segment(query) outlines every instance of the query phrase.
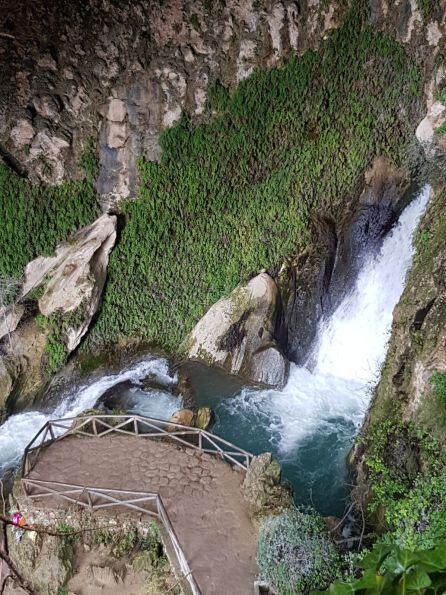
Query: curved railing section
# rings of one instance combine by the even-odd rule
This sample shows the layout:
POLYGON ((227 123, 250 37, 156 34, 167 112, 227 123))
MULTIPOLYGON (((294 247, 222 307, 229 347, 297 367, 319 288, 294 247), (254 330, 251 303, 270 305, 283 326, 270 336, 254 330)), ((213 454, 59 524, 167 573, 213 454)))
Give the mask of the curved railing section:
POLYGON ((25 449, 22 467, 22 477, 26 476, 33 468, 43 447, 72 435, 77 435, 87 437, 102 437, 115 433, 136 436, 142 438, 173 440, 185 446, 223 459, 233 465, 246 470, 249 466, 254 455, 205 430, 163 420, 136 415, 101 415, 89 415, 48 421, 40 430, 25 449))
POLYGON ((25 478, 21 478, 28 498, 37 499, 52 497, 60 498, 73 504, 94 511, 112 507, 123 507, 155 517, 161 523, 173 549, 182 577, 180 579, 188 582, 192 595, 202 595, 196 582, 187 560, 161 498, 158 493, 125 490, 83 486, 52 481, 47 481, 25 478))

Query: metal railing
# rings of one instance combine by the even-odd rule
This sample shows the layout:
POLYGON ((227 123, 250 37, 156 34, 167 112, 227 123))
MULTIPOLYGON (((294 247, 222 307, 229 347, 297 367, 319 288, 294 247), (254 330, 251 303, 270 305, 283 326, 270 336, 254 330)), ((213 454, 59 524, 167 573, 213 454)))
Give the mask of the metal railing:
POLYGON ((57 497, 76 505, 95 511, 106 508, 122 506, 157 518, 162 524, 174 551, 182 575, 182 579, 187 581, 193 595, 202 595, 196 582, 168 515, 160 495, 156 493, 94 487, 25 478, 22 479, 27 497, 33 499, 40 499, 50 497, 57 497), (154 510, 143 507, 144 503, 154 504, 154 510), (41 490, 31 493, 29 487, 41 490))
POLYGON ((52 443, 72 435, 77 435, 87 437, 101 437, 114 433, 136 436, 145 438, 173 440, 185 446, 211 455, 218 456, 233 465, 245 470, 249 467, 253 455, 223 439, 204 430, 163 420, 136 415, 89 415, 48 421, 25 448, 22 466, 22 477, 26 477, 35 465, 42 449, 52 443))
POLYGON ((39 480, 28 477, 39 459, 41 451, 52 444, 70 436, 103 437, 114 433, 135 436, 143 438, 172 441, 207 454, 219 457, 237 467, 246 470, 250 465, 253 455, 223 439, 204 430, 162 420, 136 415, 88 415, 48 421, 25 448, 22 466, 22 478, 25 494, 30 498, 44 498, 52 496, 92 510, 121 506, 157 517, 165 528, 184 578, 188 583, 193 595, 202 595, 196 582, 159 494, 154 492, 138 492, 126 490, 82 486, 57 482, 39 480), (144 503, 154 504, 154 511, 144 507, 144 503), (39 491, 31 493, 30 486, 39 491))

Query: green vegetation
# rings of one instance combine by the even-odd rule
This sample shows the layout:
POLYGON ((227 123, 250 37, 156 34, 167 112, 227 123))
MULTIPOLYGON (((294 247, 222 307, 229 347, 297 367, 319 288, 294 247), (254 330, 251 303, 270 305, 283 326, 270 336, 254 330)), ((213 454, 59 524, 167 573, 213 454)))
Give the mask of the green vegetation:
POLYGON ((442 135, 446 133, 446 122, 444 122, 440 127, 435 130, 437 131, 435 131, 437 135, 442 135))
POLYGON ((421 12, 423 16, 424 19, 427 20, 431 17, 436 0, 416 0, 418 8, 421 12))
POLYGON ((93 145, 89 143, 80 161, 84 168, 86 176, 84 180, 65 182, 57 187, 34 186, 28 181, 19 177, 4 164, 0 162, 0 219, 2 223, 0 227, 0 276, 20 278, 27 263, 38 255, 51 255, 58 243, 68 238, 71 233, 94 220, 99 213, 93 181, 97 161, 93 151, 93 145))
POLYGON ((310 589, 323 588, 338 576, 339 566, 338 556, 328 535, 321 517, 312 511, 305 513, 295 510, 285 510, 277 516, 267 517, 262 523, 259 534, 258 549, 258 562, 261 579, 267 581, 279 595, 297 595, 306 592, 310 589))
POLYGON ((363 22, 362 9, 354 8, 341 28, 333 32, 318 52, 309 51, 301 57, 292 57, 280 68, 257 72, 240 84, 231 97, 219 82, 212 85, 207 122, 194 126, 185 115, 179 123, 161 135, 162 156, 160 164, 139 160, 142 184, 139 200, 123 204, 125 223, 118 245, 112 253, 103 307, 89 344, 91 349, 129 336, 156 343, 173 352, 208 307, 246 278, 262 269, 277 265, 309 242, 311 214, 316 211, 335 216, 346 200, 357 193, 362 174, 375 156, 383 153, 401 165, 408 140, 412 134, 421 86, 419 71, 400 46, 389 37, 375 33, 363 22))
POLYGON ((432 386, 434 395, 441 403, 441 404, 446 405, 446 373, 436 373, 431 377, 430 382, 432 386))
POLYGON ((159 529, 156 523, 152 522, 144 535, 140 534, 136 527, 131 527, 127 532, 105 529, 98 530, 92 537, 92 544, 96 546, 101 544, 111 548, 112 553, 114 557, 119 558, 133 554, 139 554, 144 553, 144 560, 150 560, 152 566, 158 564, 164 555, 159 529))
POLYGON ((433 547, 438 540, 446 538, 446 472, 445 460, 439 444, 431 437, 410 424, 385 421, 376 426, 367 436, 366 441, 367 456, 365 460, 372 492, 372 496, 369 506, 369 512, 382 518, 387 532, 381 539, 387 544, 394 543, 399 547, 410 550, 425 549, 433 547))
POLYGON ((402 549, 394 545, 390 546, 376 544, 372 551, 363 557, 358 566, 362 569, 361 578, 335 582, 324 592, 331 595, 346 595, 356 593, 363 595, 394 594, 420 594, 432 595, 444 593, 446 586, 446 542, 439 542, 433 549, 415 552, 402 549))

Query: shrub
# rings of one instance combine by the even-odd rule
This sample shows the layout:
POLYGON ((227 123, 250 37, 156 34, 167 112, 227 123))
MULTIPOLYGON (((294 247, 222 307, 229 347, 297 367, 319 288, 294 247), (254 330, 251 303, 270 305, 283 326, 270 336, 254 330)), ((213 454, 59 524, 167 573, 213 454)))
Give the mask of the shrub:
POLYGON ((401 165, 408 141, 413 135, 421 86, 420 72, 402 47, 389 37, 374 32, 365 21, 356 1, 343 26, 331 33, 318 52, 310 51, 299 57, 292 56, 279 68, 257 72, 240 83, 230 98, 222 86, 216 82, 211 88, 209 103, 215 114, 208 114, 207 121, 195 125, 186 116, 160 136, 161 160, 155 163, 140 159, 141 187, 138 199, 123 204, 123 228, 118 245, 111 255, 103 306, 90 341, 91 347, 114 343, 127 336, 154 343, 173 352, 209 307, 243 280, 263 269, 275 266, 304 247, 309 242, 310 214, 317 210, 335 218, 348 199, 357 193, 365 169, 370 166, 374 155, 386 155, 401 165))
POLYGON ((277 516, 266 518, 261 525, 258 544, 258 562, 261 578, 271 584, 279 595, 288 595, 306 593, 309 589, 323 588, 336 577, 339 569, 338 556, 327 534, 323 521, 313 512, 305 513, 298 511, 285 510, 277 516))
POLYGON ((439 539, 446 537, 446 466, 441 447, 433 438, 417 429, 411 424, 385 421, 371 431, 366 440, 368 453, 365 462, 367 467, 372 496, 367 509, 372 513, 382 509, 388 531, 382 539, 387 543, 395 543, 400 547, 411 550, 431 548, 439 539))

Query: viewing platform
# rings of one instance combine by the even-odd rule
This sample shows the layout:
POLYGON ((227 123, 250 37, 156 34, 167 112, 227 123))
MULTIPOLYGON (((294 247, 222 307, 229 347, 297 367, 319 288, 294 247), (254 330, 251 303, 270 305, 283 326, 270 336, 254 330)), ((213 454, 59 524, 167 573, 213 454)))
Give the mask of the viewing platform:
POLYGON ((252 455, 206 431, 135 415, 88 415, 75 418, 52 421, 45 424, 27 448, 23 459, 22 480, 25 493, 37 506, 55 508, 79 506, 104 514, 125 512, 156 517, 162 526, 176 558, 173 562, 187 581, 192 593, 245 595, 252 592, 257 573, 256 558, 256 530, 250 518, 248 505, 240 490, 252 455))

